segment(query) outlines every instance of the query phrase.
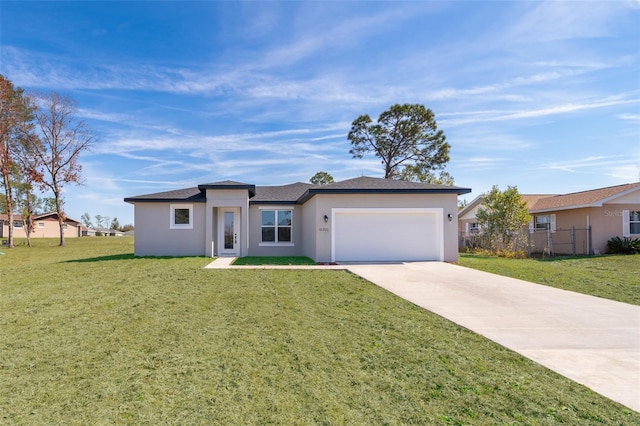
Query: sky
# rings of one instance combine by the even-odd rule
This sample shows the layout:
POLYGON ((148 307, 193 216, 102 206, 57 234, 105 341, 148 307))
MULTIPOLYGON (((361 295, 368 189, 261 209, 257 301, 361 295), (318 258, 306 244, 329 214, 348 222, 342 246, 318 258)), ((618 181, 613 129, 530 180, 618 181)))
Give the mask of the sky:
POLYGON ((422 104, 431 109, 451 148, 447 171, 455 178, 455 185, 473 189, 460 198, 469 201, 493 187, 517 186, 521 193, 566 193, 638 181, 640 177, 640 1, 434 1, 254 2, 178 1, 44 2, 0 1, 0 74, 30 93, 56 92, 76 99, 78 119, 84 120, 98 138, 91 151, 81 155, 83 185, 64 188, 66 215, 79 221, 83 213, 117 218, 120 224, 133 223, 133 206, 122 201, 126 197, 188 187, 229 179, 257 185, 275 185, 308 181, 317 171, 328 171, 336 181, 361 176, 384 177, 383 167, 376 157, 352 158, 347 137, 352 121, 364 113, 375 119, 393 104, 422 104))

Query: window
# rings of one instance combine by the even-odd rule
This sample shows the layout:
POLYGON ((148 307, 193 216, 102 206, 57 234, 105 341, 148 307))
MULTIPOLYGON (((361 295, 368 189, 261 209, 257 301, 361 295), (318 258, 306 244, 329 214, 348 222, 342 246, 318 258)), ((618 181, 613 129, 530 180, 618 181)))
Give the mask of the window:
POLYGON ((170 229, 193 229, 193 205, 181 204, 170 205, 170 229))
POLYGON ((544 229, 542 230, 550 229, 550 218, 549 214, 544 216, 536 216, 535 219, 535 229, 544 229))
POLYGON ((14 228, 23 228, 23 222, 21 221, 14 221, 14 228))
POLYGON ((45 228, 45 223, 43 222, 38 222, 38 228, 45 228))
POLYGON ((291 231, 292 225, 292 210, 261 210, 261 243, 272 243, 276 244, 281 243, 292 243, 292 237, 291 231))
POLYGON ((481 228, 479 224, 479 223, 475 222, 477 223, 470 223, 469 230, 472 233, 479 233, 479 232, 481 228))
POLYGON ((629 220, 630 234, 640 234, 640 211, 630 211, 629 214, 629 220))

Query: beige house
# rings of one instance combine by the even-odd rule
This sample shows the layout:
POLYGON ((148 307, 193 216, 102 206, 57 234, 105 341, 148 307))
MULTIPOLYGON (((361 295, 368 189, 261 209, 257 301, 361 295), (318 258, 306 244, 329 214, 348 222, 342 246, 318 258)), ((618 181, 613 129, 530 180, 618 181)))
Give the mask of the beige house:
MULTIPOLYGON (((532 217, 528 227, 529 241, 533 252, 544 252, 556 254, 597 254, 606 252, 607 241, 615 236, 640 238, 640 182, 633 183, 566 194, 555 195, 549 194, 523 194, 532 217)), ((482 204, 481 195, 459 212, 460 247, 464 249, 481 231, 476 218, 476 212, 482 204)))
MULTIPOLYGON (((30 237, 43 238, 55 238, 60 236, 59 231, 58 214, 54 212, 34 216, 34 228, 30 237)), ((64 223, 64 228, 65 238, 81 236, 81 223, 71 218, 67 218, 64 223)), ((14 232, 13 236, 16 238, 26 238, 23 221, 20 216, 14 214, 14 232)), ((0 238, 8 238, 8 215, 4 214, 0 216, 0 238)))
POLYGON ((360 177, 322 186, 300 183, 278 186, 257 186, 240 182, 226 181, 200 185, 196 187, 126 198, 135 208, 135 256, 186 255, 229 256, 281 256, 304 255, 321 262, 360 261, 405 261, 428 260, 457 261, 457 196, 472 191, 466 188, 366 177, 360 177))

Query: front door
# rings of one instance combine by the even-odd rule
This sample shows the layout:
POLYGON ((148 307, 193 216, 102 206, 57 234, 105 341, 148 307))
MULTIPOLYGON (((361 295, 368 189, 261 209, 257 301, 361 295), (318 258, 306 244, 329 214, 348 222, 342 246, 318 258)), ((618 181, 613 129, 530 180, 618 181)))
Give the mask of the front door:
POLYGON ((240 237, 239 233, 240 227, 240 208, 221 208, 219 211, 219 216, 218 220, 219 224, 218 239, 218 256, 238 256, 240 252, 240 237))

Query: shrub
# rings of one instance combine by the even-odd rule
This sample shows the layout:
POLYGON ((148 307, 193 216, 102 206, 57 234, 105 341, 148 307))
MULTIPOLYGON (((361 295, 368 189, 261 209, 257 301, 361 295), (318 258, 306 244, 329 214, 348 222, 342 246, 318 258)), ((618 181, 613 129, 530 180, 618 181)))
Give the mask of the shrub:
POLYGON ((640 239, 633 239, 629 237, 619 238, 621 237, 614 237, 607 241, 607 252, 611 254, 640 254, 640 239))

